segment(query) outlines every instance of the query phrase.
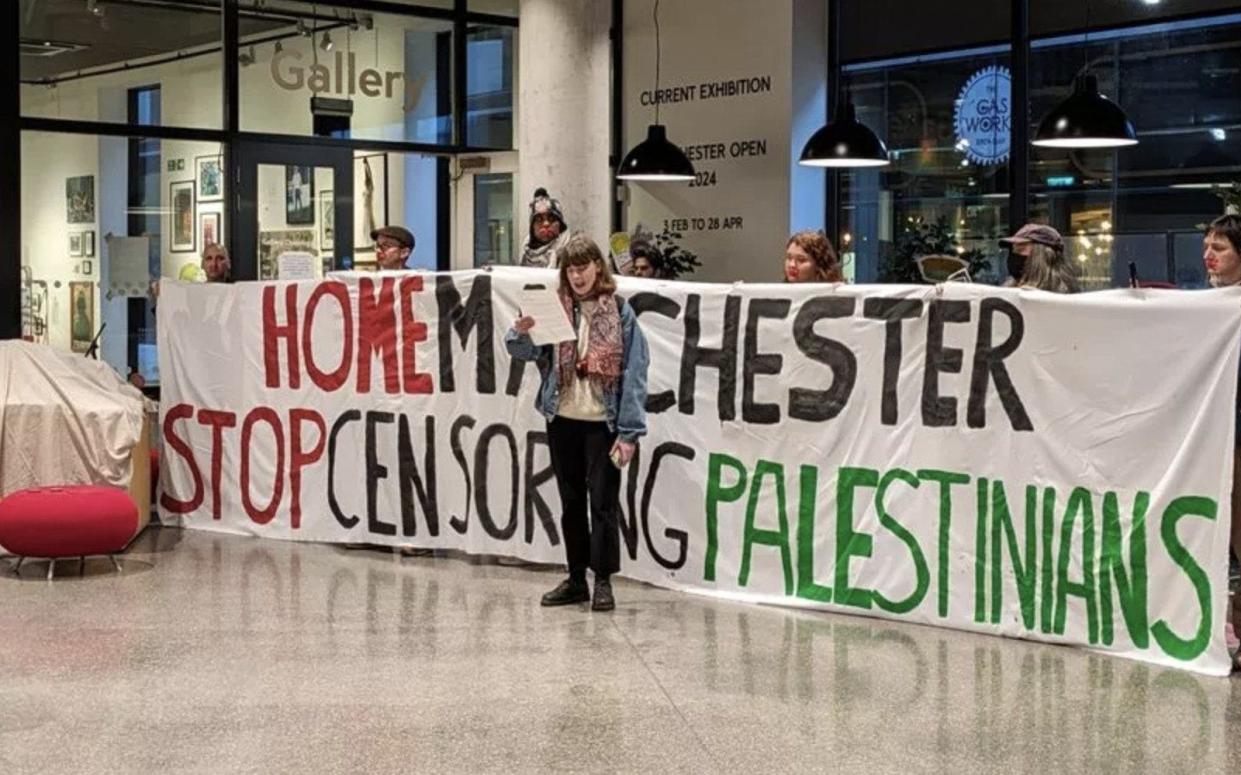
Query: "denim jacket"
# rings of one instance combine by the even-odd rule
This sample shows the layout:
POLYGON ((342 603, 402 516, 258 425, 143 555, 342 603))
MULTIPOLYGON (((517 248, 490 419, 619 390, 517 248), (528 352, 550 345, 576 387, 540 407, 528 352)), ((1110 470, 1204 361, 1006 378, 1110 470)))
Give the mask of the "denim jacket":
MULTIPOLYGON (((622 373, 616 384, 604 389, 602 397, 609 430, 617 434, 620 440, 632 443, 646 433, 645 406, 647 395, 647 374, 649 363, 648 346, 631 307, 617 296, 617 303, 622 329, 623 362, 622 373)), ((557 348, 553 345, 536 346, 527 334, 520 334, 511 327, 504 339, 509 354, 519 360, 536 362, 541 376, 541 384, 534 404, 549 422, 555 418, 559 404, 559 387, 556 368, 557 348)))

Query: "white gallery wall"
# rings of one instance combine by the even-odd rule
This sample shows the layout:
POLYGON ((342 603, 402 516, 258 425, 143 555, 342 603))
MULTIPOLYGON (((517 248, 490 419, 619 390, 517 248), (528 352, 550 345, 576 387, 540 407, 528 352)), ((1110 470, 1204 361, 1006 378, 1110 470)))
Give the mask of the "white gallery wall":
POLYGON ((688 279, 714 281, 779 281, 782 276, 781 259, 790 230, 823 227, 825 185, 822 171, 802 169, 795 162, 805 141, 825 120, 826 25, 821 1, 781 0, 759 4, 742 0, 665 0, 659 4, 661 82, 656 92, 656 48, 653 0, 626 0, 624 7, 624 150, 630 149, 646 137, 648 125, 656 121, 656 102, 670 141, 687 151, 698 177, 693 183, 627 183, 626 227, 659 233, 665 228, 683 235, 679 242, 701 259, 702 267, 688 279))

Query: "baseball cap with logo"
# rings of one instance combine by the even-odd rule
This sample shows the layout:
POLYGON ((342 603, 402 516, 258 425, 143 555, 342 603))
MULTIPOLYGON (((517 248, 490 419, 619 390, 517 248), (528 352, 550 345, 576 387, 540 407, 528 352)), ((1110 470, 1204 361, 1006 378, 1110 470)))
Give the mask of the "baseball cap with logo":
POLYGON ((1013 236, 1001 239, 1000 244, 1007 246, 1022 243, 1034 243, 1044 245, 1063 252, 1064 248, 1063 239, 1057 230, 1048 225, 1033 223, 1028 223, 1021 227, 1013 236))

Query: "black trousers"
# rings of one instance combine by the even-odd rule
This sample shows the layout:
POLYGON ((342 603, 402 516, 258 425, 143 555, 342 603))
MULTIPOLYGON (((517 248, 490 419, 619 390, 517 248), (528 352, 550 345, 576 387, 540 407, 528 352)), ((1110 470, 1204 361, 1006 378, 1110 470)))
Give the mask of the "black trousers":
POLYGON ((557 417, 547 425, 550 455, 562 505, 561 525, 570 577, 584 581, 587 568, 593 570, 597 579, 607 577, 619 570, 620 561, 618 520, 620 472, 613 464, 609 455, 616 438, 604 422, 591 422, 557 417))

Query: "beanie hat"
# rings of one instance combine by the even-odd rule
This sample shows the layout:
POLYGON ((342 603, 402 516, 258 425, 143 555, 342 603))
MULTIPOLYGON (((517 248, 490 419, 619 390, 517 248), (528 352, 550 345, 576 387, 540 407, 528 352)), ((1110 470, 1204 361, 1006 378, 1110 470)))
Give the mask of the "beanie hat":
POLYGON ((530 229, 533 234, 534 220, 538 215, 549 214, 559 222, 562 232, 567 231, 568 228, 562 212, 560 203, 549 195, 545 188, 539 187, 535 192, 529 206, 530 212, 530 229))

